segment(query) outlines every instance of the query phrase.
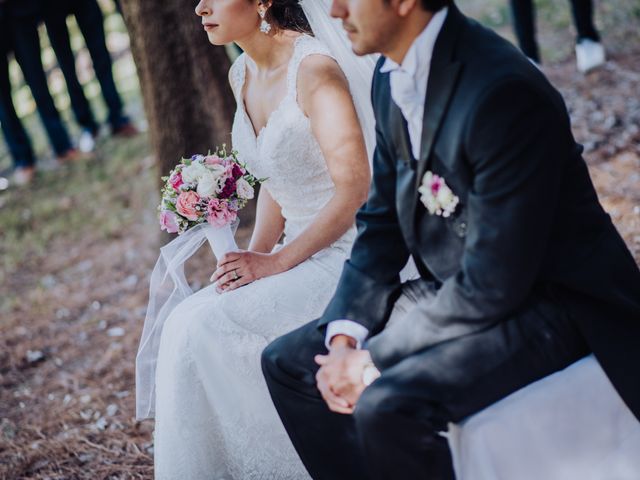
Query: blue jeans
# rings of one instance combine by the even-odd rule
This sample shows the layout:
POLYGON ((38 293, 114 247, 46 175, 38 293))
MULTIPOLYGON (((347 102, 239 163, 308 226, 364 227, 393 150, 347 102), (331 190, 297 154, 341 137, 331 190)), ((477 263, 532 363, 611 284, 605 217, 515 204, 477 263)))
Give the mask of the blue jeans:
POLYGON ((6 142, 14 163, 15 167, 29 167, 35 165, 35 158, 30 139, 21 122, 16 112, 11 93, 11 88, 8 65, 9 43, 9 39, 6 34, 5 25, 0 25, 0 27, 3 31, 0 35, 0 124, 6 142))
POLYGON ((26 81, 30 88, 49 139, 57 155, 62 155, 72 148, 71 141, 50 93, 48 87, 47 79, 42 62, 40 42, 38 32, 38 18, 29 16, 12 19, 12 32, 15 57, 23 72, 26 81))
MULTIPOLYGON (((511 7, 514 23, 514 28, 519 45, 524 54, 536 62, 540 63, 540 58, 538 46, 536 41, 535 14, 535 8, 532 0, 511 0, 511 7)), ((593 23, 593 7, 592 0, 570 0, 578 40, 587 39, 595 41, 599 41, 600 37, 593 23)))
POLYGON ((67 84, 73 110, 78 122, 82 127, 95 133, 98 127, 78 79, 75 67, 75 58, 71 47, 69 33, 66 23, 66 17, 70 14, 74 15, 84 38, 93 62, 94 69, 102 90, 102 94, 109 111, 108 121, 113 129, 117 129, 130 121, 128 117, 123 113, 123 104, 115 84, 112 69, 112 60, 106 45, 106 38, 103 24, 104 20, 102 12, 96 0, 63 0, 46 7, 44 17, 49 37, 67 84))

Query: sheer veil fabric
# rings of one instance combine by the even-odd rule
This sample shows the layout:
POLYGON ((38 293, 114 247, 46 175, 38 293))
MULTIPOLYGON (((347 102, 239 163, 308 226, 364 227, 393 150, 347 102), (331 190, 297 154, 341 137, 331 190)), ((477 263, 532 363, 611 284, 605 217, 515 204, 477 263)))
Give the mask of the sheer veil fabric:
MULTIPOLYGON (((348 80, 352 97, 364 135, 370 164, 371 166, 376 145, 375 120, 371 99, 371 85, 376 64, 379 58, 378 54, 358 56, 353 52, 350 41, 341 20, 332 18, 329 13, 331 8, 332 0, 301 0, 301 5, 314 34, 317 39, 326 46, 339 65, 348 80)), ((403 281, 419 278, 419 273, 412 257, 399 275, 403 281)))
POLYGON ((327 47, 342 69, 349 83, 353 99, 364 134, 370 161, 372 158, 376 143, 375 132, 375 121, 371 101, 371 85, 374 69, 379 56, 375 55, 357 56, 353 53, 350 42, 340 20, 329 16, 332 0, 301 0, 301 4, 315 37, 327 47))

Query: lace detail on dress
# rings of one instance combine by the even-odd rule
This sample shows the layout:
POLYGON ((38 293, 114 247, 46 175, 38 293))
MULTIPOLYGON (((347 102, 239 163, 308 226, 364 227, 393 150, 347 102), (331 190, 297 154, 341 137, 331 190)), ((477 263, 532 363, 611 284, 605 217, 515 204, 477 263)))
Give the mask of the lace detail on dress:
MULTIPOLYGON (((246 74, 246 56, 241 55, 233 65, 231 76, 238 105, 232 131, 232 142, 242 161, 246 162, 250 170, 255 176, 268 179, 263 185, 281 207, 285 222, 285 236, 287 241, 296 237, 311 223, 334 194, 335 188, 319 145, 312 132, 309 119, 305 116, 297 102, 297 79, 300 66, 305 57, 317 54, 331 57, 325 46, 314 38, 303 34, 295 41, 294 50, 287 70, 287 92, 280 105, 272 112, 266 125, 256 136, 253 126, 246 112, 242 96, 246 74)), ((355 228, 351 228, 332 247, 348 252, 355 237, 355 228)))
POLYGON ((242 93, 242 86, 244 83, 246 54, 242 52, 236 59, 231 66, 229 72, 229 82, 236 101, 237 103, 242 93))

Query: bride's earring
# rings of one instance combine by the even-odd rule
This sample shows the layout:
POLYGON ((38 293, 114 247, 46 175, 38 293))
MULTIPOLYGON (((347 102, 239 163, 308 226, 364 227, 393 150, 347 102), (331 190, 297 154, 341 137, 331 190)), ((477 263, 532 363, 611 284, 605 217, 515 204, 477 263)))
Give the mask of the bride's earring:
POLYGON ((269 34, 272 28, 271 24, 266 21, 265 19, 266 11, 261 9, 259 12, 259 15, 262 20, 260 26, 260 31, 265 34, 269 34))

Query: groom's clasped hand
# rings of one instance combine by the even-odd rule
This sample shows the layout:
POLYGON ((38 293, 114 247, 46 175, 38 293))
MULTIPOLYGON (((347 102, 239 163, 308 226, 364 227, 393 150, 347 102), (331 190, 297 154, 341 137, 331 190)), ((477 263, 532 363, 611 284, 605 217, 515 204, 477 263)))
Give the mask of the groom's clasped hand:
POLYGON ((366 367, 372 364, 371 356, 368 351, 355 349, 355 343, 351 338, 344 336, 337 336, 332 339, 330 352, 326 355, 319 354, 313 359, 320 367, 316 375, 317 387, 330 410, 343 414, 351 414, 360 396, 366 387, 363 377, 363 373, 366 367))

